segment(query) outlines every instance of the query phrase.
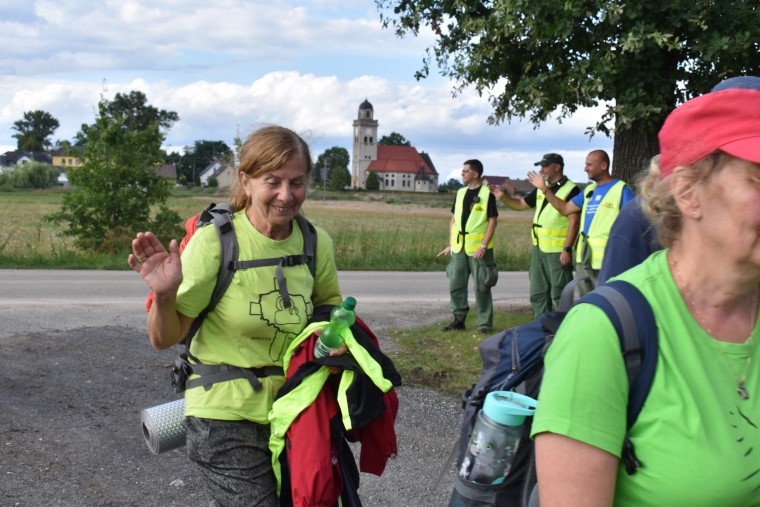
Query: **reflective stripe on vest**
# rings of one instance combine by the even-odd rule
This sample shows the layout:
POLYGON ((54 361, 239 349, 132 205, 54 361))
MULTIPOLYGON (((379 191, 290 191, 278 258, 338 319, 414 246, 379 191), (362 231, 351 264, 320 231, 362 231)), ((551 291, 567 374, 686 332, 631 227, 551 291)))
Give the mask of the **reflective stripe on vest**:
MULTIPOLYGON (((591 252, 591 269, 600 270, 603 260, 604 252, 612 225, 619 214, 623 190, 626 184, 620 179, 616 184, 612 186, 599 204, 586 235, 580 235, 589 245, 591 252)), ((585 198, 580 219, 584 225, 589 198, 585 198)), ((580 263, 582 259, 583 244, 576 251, 576 262, 580 263)), ((586 194, 596 188, 597 184, 591 184, 583 190, 586 194)))
MULTIPOLYGON (((467 187, 460 189, 457 194, 455 202, 454 215, 454 224, 450 232, 450 243, 452 252, 457 253, 461 251, 463 246, 467 255, 471 256, 478 248, 485 237, 485 233, 487 229, 488 221, 487 211, 490 192, 486 185, 481 185, 478 195, 479 201, 472 206, 467 222, 466 226, 463 230, 461 222, 463 207, 464 197, 467 191, 467 187)), ((488 243, 488 248, 493 248, 494 244, 493 236, 488 243)))
MULTIPOLYGON (((537 189, 536 196, 536 201, 534 218, 531 237, 534 246, 538 246, 541 251, 547 253, 560 253, 563 249, 569 226, 569 219, 564 216, 549 203, 544 204, 545 198, 545 194, 541 191, 537 189)), ((561 200, 566 201, 569 194, 576 186, 573 182, 567 180, 554 194, 561 200)))

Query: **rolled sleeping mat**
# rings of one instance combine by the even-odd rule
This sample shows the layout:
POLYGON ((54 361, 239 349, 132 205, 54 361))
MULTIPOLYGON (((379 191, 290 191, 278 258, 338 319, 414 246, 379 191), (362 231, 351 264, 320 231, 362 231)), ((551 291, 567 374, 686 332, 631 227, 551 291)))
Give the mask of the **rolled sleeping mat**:
POLYGON ((153 454, 157 454, 181 447, 186 445, 186 432, 184 424, 185 417, 184 410, 186 401, 182 398, 177 400, 141 410, 141 418, 143 435, 150 450, 153 454))

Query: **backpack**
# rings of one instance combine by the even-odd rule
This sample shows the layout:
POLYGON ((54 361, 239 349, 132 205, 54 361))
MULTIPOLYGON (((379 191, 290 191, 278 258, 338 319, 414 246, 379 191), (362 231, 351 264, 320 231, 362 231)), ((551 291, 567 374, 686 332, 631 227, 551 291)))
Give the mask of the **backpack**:
MULTIPOLYGON (((577 278, 564 288, 558 311, 548 312, 531 322, 505 330, 484 340, 479 347, 483 365, 482 373, 476 384, 464 393, 462 402, 464 411, 460 435, 451 456, 458 450, 457 471, 465 456, 470 434, 487 394, 493 391, 515 391, 537 399, 543 374, 543 360, 558 328, 572 304, 576 284, 585 282, 585 278, 577 278)), ((600 286, 580 299, 576 304, 593 304, 603 310, 617 331, 630 385, 626 433, 622 457, 627 472, 632 475, 641 464, 638 460, 628 434, 638 416, 651 387, 656 365, 658 349, 658 334, 653 312, 647 300, 636 287, 625 281, 617 280, 600 286)), ((528 417, 525 422, 521 438, 506 479, 500 484, 480 484, 463 479, 457 473, 449 507, 481 507, 497 505, 523 506, 536 505, 536 479, 533 441, 530 437, 532 418, 528 417)))
MULTIPOLYGON (((175 360, 171 373, 172 384, 178 394, 189 388, 201 386, 209 390, 214 383, 240 378, 247 378, 256 392, 263 388, 257 379, 272 375, 284 375, 282 368, 273 366, 258 368, 241 368, 229 365, 206 365, 190 353, 190 346, 192 339, 198 331, 207 315, 214 309, 223 296, 232 281, 235 271, 266 266, 276 266, 275 273, 284 307, 289 309, 292 304, 287 288, 283 268, 307 263, 312 276, 316 275, 317 234, 313 224, 300 214, 296 215, 296 221, 303 236, 304 250, 301 254, 266 259, 238 260, 238 245, 232 221, 234 210, 231 205, 211 203, 201 212, 188 219, 185 225, 186 233, 180 244, 181 253, 198 228, 208 225, 214 225, 219 238, 221 247, 221 260, 216 282, 209 303, 193 322, 187 334, 181 342, 185 345, 184 350, 175 360), (191 374, 201 375, 200 379, 187 380, 191 374)), ((148 297, 145 307, 149 310, 153 300, 152 291, 148 297)))

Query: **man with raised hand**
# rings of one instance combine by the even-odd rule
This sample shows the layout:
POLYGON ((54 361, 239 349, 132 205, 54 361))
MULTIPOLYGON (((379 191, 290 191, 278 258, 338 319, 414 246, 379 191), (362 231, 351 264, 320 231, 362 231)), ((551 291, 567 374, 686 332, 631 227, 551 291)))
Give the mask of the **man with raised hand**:
MULTIPOLYGON (((505 180, 503 186, 491 185, 490 188, 494 196, 513 210, 535 209, 531 235, 533 246, 529 270, 531 307, 537 316, 557 308, 562 290, 573 278, 573 263, 572 254, 579 227, 579 213, 572 213, 565 217, 555 208, 549 205, 544 192, 537 188, 521 199, 514 196, 514 187, 505 180)), ((540 166, 540 174, 550 192, 563 201, 568 201, 580 193, 580 189, 563 174, 564 162, 561 154, 549 153, 533 165, 540 166)))
POLYGON ((580 193, 570 200, 564 201, 556 196, 546 184, 542 176, 536 172, 531 172, 527 175, 533 185, 546 194, 546 200, 564 216, 579 212, 581 213, 580 221, 581 233, 576 249, 576 276, 589 278, 590 282, 579 286, 581 294, 587 292, 596 287, 603 260, 606 243, 613 223, 624 205, 635 197, 632 189, 624 182, 610 175, 610 158, 604 150, 593 150, 587 156, 585 162, 585 171, 592 182, 580 193))

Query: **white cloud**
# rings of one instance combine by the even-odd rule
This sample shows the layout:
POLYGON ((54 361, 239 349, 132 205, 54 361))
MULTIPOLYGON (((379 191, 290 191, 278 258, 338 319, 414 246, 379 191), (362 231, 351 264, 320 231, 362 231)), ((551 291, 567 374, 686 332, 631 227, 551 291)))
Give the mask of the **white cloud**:
POLYGON ((61 122, 53 139, 71 139, 84 123, 93 122, 99 98, 140 89, 153 106, 179 113, 180 118, 167 137, 167 145, 179 148, 200 140, 222 140, 230 145, 237 134, 245 135, 260 124, 281 123, 305 134, 316 155, 332 146, 342 146, 351 151, 352 126, 359 104, 366 98, 374 105, 380 136, 396 131, 430 154, 443 180, 460 176, 461 163, 470 157, 483 160, 487 173, 521 177, 544 152, 557 151, 565 156, 568 176, 583 180, 582 163, 588 151, 597 147, 611 149, 611 140, 597 136, 591 144, 583 132, 601 113, 597 110, 580 111, 560 125, 552 120, 537 130, 525 122, 494 126, 486 124, 491 109, 487 99, 468 89, 452 97, 452 84, 436 74, 418 83, 412 77, 422 64, 423 50, 433 40, 425 29, 418 38, 397 39, 391 29, 382 29, 373 0, 281 0, 267 1, 229 0, 213 3, 197 0, 107 0, 101 3, 82 0, 38 0, 21 4, 0 0, 0 116, 0 144, 14 146, 12 125, 27 111, 39 109, 49 112, 61 122))

